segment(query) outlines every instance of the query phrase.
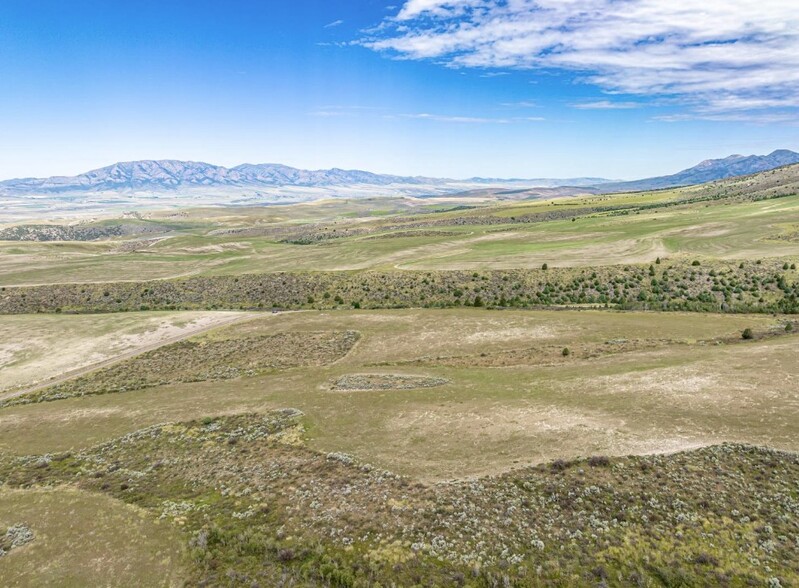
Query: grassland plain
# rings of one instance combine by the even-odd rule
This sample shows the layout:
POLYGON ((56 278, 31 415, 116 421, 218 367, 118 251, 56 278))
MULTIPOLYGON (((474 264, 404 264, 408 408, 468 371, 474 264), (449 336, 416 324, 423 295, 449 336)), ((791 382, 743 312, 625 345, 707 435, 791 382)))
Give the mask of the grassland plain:
POLYGON ((371 201, 329 202, 291 207, 202 210, 164 214, 137 221, 108 219, 97 225, 105 231, 118 224, 124 234, 110 239, 90 241, 0 241, 0 286, 77 282, 162 279, 192 276, 229 275, 283 271, 322 271, 410 269, 463 269, 539 268, 543 263, 561 267, 596 266, 649 263, 662 256, 681 261, 697 258, 733 260, 799 256, 797 180, 799 165, 780 172, 696 187, 645 193, 569 198, 547 201, 517 202, 427 205, 424 200, 392 200, 384 205, 371 201), (128 234, 135 225, 140 227, 140 234, 128 234))
MULTIPOLYGON (((157 423, 292 407, 303 411, 308 446, 323 452, 347 452, 387 469, 428 482, 500 472, 520 464, 596 454, 617 455, 686 449, 726 441, 739 441, 798 451, 796 330, 786 333, 787 319, 760 315, 738 315, 580 311, 493 311, 475 309, 308 312, 271 314, 211 332, 11 401, 0 413, 0 451, 17 455, 79 450, 157 423), (242 370, 232 379, 217 379, 213 365, 250 342, 259 341, 271 366, 264 370, 242 370), (436 380, 437 386, 402 389, 402 377, 393 388, 368 391, 335 391, 338 380, 368 374, 390 380, 397 376, 436 380), (203 374, 192 372, 192 362, 174 360, 176 351, 184 353, 187 343, 194 351, 217 350, 196 364, 208 367, 203 374), (340 334, 359 333, 354 347, 319 347, 319 341, 339 341, 340 334), (274 342, 290 343, 283 355, 308 359, 280 362, 274 342), (142 386, 118 386, 131 373, 142 386), (164 360, 176 365, 167 378, 162 369, 164 360), (751 328, 753 340, 742 340, 741 332, 751 328)), ((35 316, 31 319, 89 321, 93 316, 35 316)))

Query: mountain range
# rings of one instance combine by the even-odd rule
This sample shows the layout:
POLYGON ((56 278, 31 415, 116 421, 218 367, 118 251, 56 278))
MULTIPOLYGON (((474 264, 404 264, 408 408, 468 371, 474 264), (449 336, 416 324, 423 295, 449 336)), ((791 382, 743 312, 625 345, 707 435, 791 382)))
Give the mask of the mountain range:
POLYGON ((777 150, 765 156, 752 155, 748 156, 740 155, 732 155, 726 158, 705 160, 697 165, 672 175, 663 176, 627 182, 611 182, 602 184, 599 188, 604 192, 637 191, 661 189, 700 184, 713 181, 765 171, 788 165, 799 163, 799 153, 788 150, 777 150))
POLYGON ((676 174, 627 182, 618 182, 600 178, 534 179, 471 178, 466 180, 377 174, 365 171, 336 169, 309 171, 278 164, 245 164, 230 168, 205 163, 170 160, 149 160, 119 163, 71 177, 27 178, 0 182, 0 195, 10 197, 39 196, 68 196, 84 194, 105 194, 170 195, 218 190, 227 192, 239 190, 243 193, 266 189, 273 195, 275 188, 297 189, 324 189, 327 195, 339 188, 356 187, 360 188, 381 187, 387 192, 414 195, 455 193, 483 185, 494 186, 555 188, 559 187, 590 188, 604 192, 658 189, 689 185, 767 170, 799 162, 799 153, 787 150, 778 150, 766 156, 751 156, 733 155, 724 159, 708 160, 676 174))
POLYGON ((608 181, 601 178, 541 179, 519 180, 473 178, 466 180, 388 175, 356 170, 331 169, 314 171, 298 169, 279 164, 245 164, 230 168, 199 162, 171 160, 145 160, 119 163, 71 177, 64 176, 17 179, 0 182, 0 194, 13 195, 36 194, 54 194, 74 192, 176 191, 197 188, 228 188, 303 187, 308 188, 338 186, 440 186, 454 184, 532 183, 532 185, 551 187, 562 185, 585 186, 608 181))

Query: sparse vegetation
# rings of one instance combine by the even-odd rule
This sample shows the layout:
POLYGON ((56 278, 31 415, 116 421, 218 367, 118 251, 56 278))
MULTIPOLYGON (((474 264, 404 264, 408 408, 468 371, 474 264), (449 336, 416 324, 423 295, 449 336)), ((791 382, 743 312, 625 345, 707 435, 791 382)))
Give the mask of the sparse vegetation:
POLYGON ((223 380, 256 375, 267 370, 303 366, 318 366, 335 361, 350 351, 358 339, 358 333, 353 331, 340 332, 282 333, 272 335, 244 338, 187 340, 164 346, 129 360, 39 391, 0 401, 0 407, 63 399, 73 397, 131 391, 179 382, 198 382, 212 380, 223 380))
POLYGON ((773 577, 788 586, 799 579, 795 521, 799 513, 794 483, 799 475, 799 461, 795 455, 738 445, 725 445, 667 456, 616 458, 601 457, 516 470, 497 477, 432 486, 422 485, 361 463, 349 456, 320 454, 295 445, 301 414, 289 410, 262 416, 225 417, 208 424, 193 422, 151 427, 76 455, 51 456, 48 467, 40 467, 41 456, 5 462, 0 467, 0 476, 8 488, 69 484, 145 508, 150 516, 180 527, 189 552, 188 581, 218 585, 288 585, 305 586, 391 584, 412 585, 416 583, 450 585, 467 581, 473 586, 588 583, 599 577, 618 578, 620 583, 663 584, 663 577, 679 577, 689 585, 711 585, 723 578, 763 586, 773 577), (728 480, 724 485, 707 484, 708 477, 728 480))

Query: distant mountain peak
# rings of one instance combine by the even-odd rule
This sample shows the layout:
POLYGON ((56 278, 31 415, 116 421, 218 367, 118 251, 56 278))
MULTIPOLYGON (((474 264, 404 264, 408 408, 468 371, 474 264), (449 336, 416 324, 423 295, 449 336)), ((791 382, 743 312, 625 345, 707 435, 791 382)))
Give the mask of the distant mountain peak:
POLYGON ((698 184, 765 171, 792 164, 799 163, 799 153, 784 149, 778 149, 767 155, 752 155, 746 156, 738 154, 719 159, 710 159, 703 161, 697 165, 672 175, 650 178, 628 182, 617 182, 601 185, 601 190, 612 192, 661 189, 698 184))

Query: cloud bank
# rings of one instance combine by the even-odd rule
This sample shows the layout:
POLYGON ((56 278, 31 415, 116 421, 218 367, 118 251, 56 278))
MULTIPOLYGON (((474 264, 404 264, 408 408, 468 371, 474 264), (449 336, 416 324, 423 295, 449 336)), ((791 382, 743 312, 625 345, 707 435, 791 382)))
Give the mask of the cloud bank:
POLYGON ((387 19, 362 43, 369 48, 400 58, 437 61, 454 68, 557 70, 574 72, 575 78, 597 86, 607 93, 675 98, 691 107, 691 116, 711 118, 728 112, 745 119, 745 113, 779 112, 782 117, 796 115, 799 104, 799 9, 789 0, 567 0, 408 0, 393 17, 387 19))

